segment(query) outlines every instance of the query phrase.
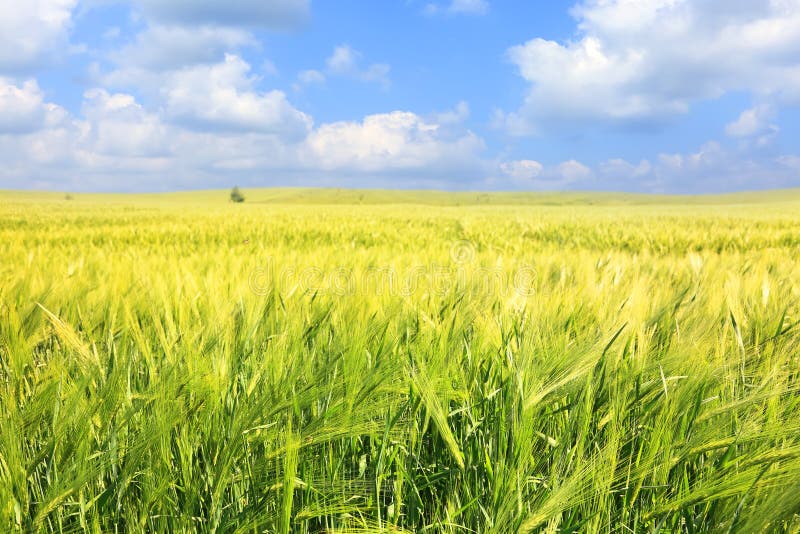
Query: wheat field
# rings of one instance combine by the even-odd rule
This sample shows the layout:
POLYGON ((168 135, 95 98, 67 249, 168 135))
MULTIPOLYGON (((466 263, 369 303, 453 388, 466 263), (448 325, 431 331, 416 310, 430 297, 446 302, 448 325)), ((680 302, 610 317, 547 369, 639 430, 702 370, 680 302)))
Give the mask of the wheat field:
POLYGON ((275 189, 245 192, 245 204, 229 203, 225 191, 154 195, 72 195, 0 191, 0 531, 43 532, 800 532, 800 193, 795 191, 692 198, 597 194, 489 194, 275 189))

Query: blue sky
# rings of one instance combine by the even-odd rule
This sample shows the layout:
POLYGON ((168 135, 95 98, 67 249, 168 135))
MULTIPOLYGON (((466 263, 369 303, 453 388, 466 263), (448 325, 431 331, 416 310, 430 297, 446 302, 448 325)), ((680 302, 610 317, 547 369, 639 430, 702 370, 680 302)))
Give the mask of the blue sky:
POLYGON ((800 0, 381 0, 126 0, 0 0, 0 188, 125 191, 292 185, 490 190, 613 190, 692 193, 800 186, 800 0))

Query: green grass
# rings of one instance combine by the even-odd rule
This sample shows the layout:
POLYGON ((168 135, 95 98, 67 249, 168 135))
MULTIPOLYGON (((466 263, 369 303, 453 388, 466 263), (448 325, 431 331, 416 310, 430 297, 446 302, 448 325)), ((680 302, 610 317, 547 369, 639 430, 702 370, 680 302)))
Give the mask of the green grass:
POLYGON ((226 191, 133 195, 0 192, 0 488, 0 531, 81 532, 797 532, 800 528, 800 269, 798 265, 800 193, 793 191, 688 198, 601 194, 504 194, 277 189, 244 191, 247 203, 231 205, 226 191))

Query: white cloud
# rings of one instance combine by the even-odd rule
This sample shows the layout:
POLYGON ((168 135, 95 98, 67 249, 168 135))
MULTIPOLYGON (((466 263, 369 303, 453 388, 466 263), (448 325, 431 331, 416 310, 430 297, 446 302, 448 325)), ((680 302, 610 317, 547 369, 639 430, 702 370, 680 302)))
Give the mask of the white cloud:
MULTIPOLYGON (((163 157, 169 155, 171 142, 169 129, 156 114, 148 112, 129 94, 111 94, 101 89, 93 89, 85 93, 82 111, 85 122, 82 134, 82 142, 97 156, 128 157, 163 157)), ((88 153, 85 148, 82 153, 88 153)))
POLYGON ((387 88, 390 84, 388 76, 390 69, 389 65, 381 63, 372 64, 362 69, 360 65, 362 56, 360 52, 345 44, 337 46, 330 57, 326 61, 327 71, 332 74, 352 77, 367 82, 377 82, 387 88))
POLYGON ((260 78, 252 74, 250 65, 238 55, 225 53, 219 62, 194 64, 180 68, 157 70, 133 66, 120 68, 107 74, 99 74, 95 77, 100 85, 126 91, 133 89, 145 96, 145 100, 161 110, 164 121, 177 123, 197 131, 240 132, 257 132, 277 135, 289 139, 303 138, 312 126, 311 117, 292 106, 283 91, 275 90, 263 91, 257 88, 260 78))
POLYGON ((745 143, 753 138, 756 146, 766 146, 775 138, 780 130, 779 127, 771 122, 776 114, 774 106, 769 104, 760 104, 752 108, 746 110, 741 113, 737 120, 728 124, 725 129, 726 134, 732 137, 742 138, 746 138, 745 143))
POLYGON ((0 134, 0 156, 4 164, 0 167, 0 188, 17 188, 44 187, 57 190, 71 179, 71 168, 74 157, 74 145, 73 130, 63 128, 61 129, 42 130, 32 133, 12 136, 0 134))
POLYGON ((127 189, 146 188, 150 184, 175 184, 176 178, 168 175, 175 133, 169 126, 162 123, 156 114, 147 112, 129 95, 108 93, 100 88, 85 92, 81 118, 76 118, 61 110, 59 121, 46 121, 39 130, 19 134, 0 136, 0 156, 6 164, 0 171, 0 184, 11 187, 28 187, 32 185, 52 189, 127 189))
POLYGON ((398 169, 440 169, 444 167, 459 167, 468 165, 484 147, 482 140, 470 132, 455 136, 445 135, 438 124, 427 122, 412 112, 395 111, 390 113, 367 116, 362 122, 339 122, 323 125, 311 133, 306 143, 310 154, 309 159, 315 162, 323 169, 348 169, 358 171, 372 171, 398 169))
MULTIPOLYGON (((0 187, 37 187, 65 190, 159 190, 192 187, 225 187, 234 182, 244 185, 305 185, 398 186, 424 186, 445 187, 454 180, 478 180, 487 169, 480 155, 485 145, 475 134, 403 111, 369 116, 362 121, 329 123, 298 137, 278 134, 270 129, 242 127, 238 120, 272 114, 263 111, 265 95, 241 89, 230 99, 217 99, 217 78, 225 75, 196 68, 186 70, 193 76, 211 78, 210 87, 201 87, 198 94, 211 115, 198 117, 214 124, 204 129, 169 120, 168 108, 150 111, 129 94, 96 89, 86 91, 80 117, 72 117, 62 110, 59 120, 41 120, 39 130, 0 132, 0 187), (217 102, 233 101, 235 112, 226 107, 222 117, 215 113, 217 102), (219 123, 236 122, 237 128, 220 128, 219 123)), ((34 82, 15 88, 25 93, 32 103, 27 109, 61 109, 44 101, 34 82)), ((190 100, 187 107, 196 121, 201 101, 190 100)), ((236 65, 236 58, 229 58, 227 62, 236 65)), ((227 81, 219 91, 228 91, 227 81)))
POLYGON ((578 22, 579 33, 576 39, 562 43, 538 38, 508 50, 509 57, 530 86, 525 102, 518 111, 502 118, 519 133, 566 121, 594 120, 616 122, 649 121, 687 112, 692 102, 717 97, 731 91, 745 91, 782 98, 792 98, 800 94, 800 60, 795 52, 800 48, 800 3, 796 0, 744 0, 733 2, 718 0, 586 0, 571 10, 578 22))
POLYGON ((256 42, 252 35, 242 30, 209 26, 192 27, 163 25, 157 24, 149 27, 136 35, 132 43, 110 54, 110 58, 124 70, 143 69, 154 71, 174 69, 194 64, 215 62, 221 60, 226 52, 246 46, 254 46, 256 42))
POLYGON ((65 119, 67 113, 61 107, 43 101, 44 95, 35 80, 29 80, 17 86, 9 80, 0 77, 0 134, 20 134, 33 132, 56 124, 65 119))
POLYGON ((271 29, 285 29, 297 27, 308 18, 310 7, 310 0, 228 0, 224 2, 217 0, 134 0, 151 19, 182 25, 206 25, 255 27, 271 29))
POLYGON ((542 164, 534 160, 518 160, 516 161, 505 162, 500 165, 501 171, 513 180, 521 182, 533 180, 541 174, 544 168, 542 164))
POLYGON ((36 81, 30 80, 18 85, 0 78, 0 160, 4 163, 0 168, 0 187, 23 187, 50 174, 50 180, 63 181, 63 173, 74 154, 73 147, 79 132, 67 111, 59 106, 45 101, 36 81))
POLYGON ((8 72, 30 71, 53 56, 66 48, 68 33, 71 22, 72 12, 78 0, 25 0, 21 2, 10 0, 1 0, 0 5, 0 72, 8 72))
POLYGON ((727 135, 735 137, 748 137, 763 132, 769 125, 769 121, 772 114, 772 110, 770 106, 760 105, 742 112, 737 120, 727 125, 725 131, 727 135))
POLYGON ((634 164, 622 159, 610 159, 593 168, 572 159, 549 167, 531 159, 492 163, 481 158, 484 142, 470 132, 435 122, 436 113, 428 119, 403 111, 368 116, 361 120, 320 125, 305 138, 294 140, 259 131, 198 131, 167 122, 157 111, 149 111, 131 95, 96 89, 86 92, 80 118, 75 118, 44 100, 34 81, 14 87, 31 98, 28 110, 52 110, 52 118, 37 122, 39 129, 0 133, 0 187, 36 187, 77 190, 153 190, 192 187, 225 187, 233 183, 244 185, 282 185, 418 186, 451 187, 456 183, 464 187, 543 189, 610 189, 658 192, 698 192, 797 186, 800 157, 790 154, 758 160, 748 148, 729 149, 713 141, 687 154, 659 154, 652 164, 646 159, 634 164), (502 176, 489 179, 493 169, 502 176))
POLYGON ((238 56, 226 55, 222 63, 210 65, 200 65, 171 72, 166 77, 162 91, 165 112, 167 117, 190 128, 229 131, 255 131, 295 138, 304 136, 311 126, 311 118, 293 107, 281 91, 258 92, 254 87, 255 81, 249 74, 250 66, 238 56))

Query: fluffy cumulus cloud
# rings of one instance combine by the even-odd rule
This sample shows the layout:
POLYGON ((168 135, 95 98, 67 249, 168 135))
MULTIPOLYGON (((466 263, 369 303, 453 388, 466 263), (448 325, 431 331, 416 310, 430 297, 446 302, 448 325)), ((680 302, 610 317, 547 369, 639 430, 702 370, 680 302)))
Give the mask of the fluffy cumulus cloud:
MULTIPOLYGON (((315 128, 304 123, 302 136, 282 135, 282 128, 264 128, 262 123, 276 126, 287 120, 268 105, 270 93, 257 93, 247 83, 247 69, 240 58, 230 56, 223 63, 177 71, 191 77, 174 87, 199 86, 192 99, 182 101, 178 98, 157 109, 149 109, 130 94, 97 89, 86 91, 79 116, 74 116, 47 100, 36 82, 0 80, 0 155, 5 163, 0 171, 0 183, 5 187, 37 187, 65 189, 123 190, 226 186, 233 180, 243 185, 293 184, 301 176, 304 184, 463 187, 506 189, 611 189, 658 192, 725 191, 757 187, 786 187, 795 184, 800 168, 800 158, 790 154, 762 157, 749 144, 730 148, 712 141, 690 153, 663 153, 634 163, 616 157, 591 166, 575 159, 547 165, 531 158, 497 162, 485 159, 483 141, 462 125, 470 110, 463 102, 448 110, 425 117, 406 111, 370 115, 361 120, 323 124, 315 128), (199 129, 175 119, 175 110, 183 110, 195 121, 199 118, 211 124, 199 129), (216 102, 240 102, 242 110, 213 111, 216 102), (238 86, 237 93, 220 100, 214 93, 238 86), (256 126, 248 122, 252 116, 263 116, 256 126)), ((747 118, 730 134, 757 135, 762 127, 744 128, 750 124, 747 118)))
MULTIPOLYGON (((232 179, 243 185, 297 184, 298 176, 308 185, 421 185, 447 186, 451 179, 479 179, 484 169, 480 154, 484 147, 482 139, 454 124, 441 124, 409 112, 399 111, 365 117, 363 121, 331 123, 311 130, 304 114, 299 119, 282 117, 283 99, 247 91, 219 101, 238 102, 242 109, 214 110, 217 89, 214 72, 192 70, 182 73, 209 80, 203 90, 191 93, 204 95, 201 100, 169 101, 175 107, 149 111, 131 94, 94 89, 85 92, 79 117, 45 101, 34 81, 15 86, 4 81, 0 88, 0 112, 9 107, 19 110, 20 118, 4 113, 0 141, 0 154, 5 164, 0 170, 0 183, 5 187, 35 187, 83 190, 153 190, 186 187, 225 187, 232 179), (213 123, 213 127, 196 128, 173 119, 176 108, 192 116, 213 123), (283 135, 281 124, 299 120, 305 133, 296 137, 283 135), (262 118, 251 125, 252 117, 262 118), (265 123, 275 128, 262 128, 265 123)), ((228 63, 234 64, 239 60, 229 57, 228 63)), ((299 113, 289 107, 288 114, 299 113)))
POLYGON ((84 156, 90 153, 95 157, 107 156, 117 158, 162 158, 170 155, 171 132, 155 113, 146 111, 130 94, 110 94, 102 89, 93 89, 84 94, 83 115, 84 121, 81 133, 84 156))
POLYGON ((482 139, 468 131, 459 135, 451 135, 439 124, 430 122, 411 112, 396 111, 391 113, 371 115, 359 122, 349 121, 324 124, 310 134, 306 142, 311 161, 316 162, 323 170, 346 169, 364 172, 404 169, 422 169, 439 170, 443 168, 462 167, 477 162, 476 156, 484 147, 482 139))
POLYGON ((128 71, 144 70, 161 71, 179 68, 200 63, 208 63, 218 61, 226 52, 246 46, 253 46, 257 43, 251 34, 240 29, 209 26, 192 27, 156 24, 148 27, 136 35, 133 42, 109 54, 109 59, 116 64, 123 66, 128 71))
POLYGON ((67 36, 71 23, 73 10, 78 0, 27 0, 20 2, 5 0, 0 2, 0 72, 11 72, 30 71, 64 50, 67 44, 67 36))
POLYGON ((0 78, 0 134, 24 134, 37 131, 47 126, 55 126, 66 118, 66 111, 54 104, 44 102, 44 95, 35 80, 28 80, 18 85, 7 79, 0 78))
POLYGON ((216 0, 134 0, 147 16, 154 20, 183 25, 209 25, 236 26, 275 29, 287 29, 296 27, 304 22, 309 15, 310 5, 309 0, 230 0, 223 2, 216 0))
POLYGON ((41 129, 24 133, 10 134, 0 133, 0 158, 4 162, 0 169, 0 188, 42 188, 55 189, 75 178, 70 171, 76 158, 75 141, 80 132, 75 122, 65 120, 56 124, 49 125, 45 124, 41 129))
POLYGON ((370 115, 359 121, 345 121, 321 125, 294 139, 259 129, 194 129, 172 120, 165 109, 151 111, 130 94, 92 88, 84 94, 80 115, 74 116, 46 100, 35 81, 12 83, 4 79, 0 85, 0 156, 5 164, 0 169, 0 183, 4 187, 36 187, 77 190, 154 190, 187 187, 226 187, 232 180, 244 185, 274 185, 278 184, 418 186, 548 190, 559 189, 610 189, 657 192, 729 191, 746 188, 785 187, 794 185, 800 172, 800 158, 790 154, 761 157, 748 144, 730 148, 712 141, 689 153, 659 153, 653 159, 634 162, 614 158, 591 165, 573 159, 547 166, 532 158, 497 162, 485 159, 483 141, 458 121, 466 112, 465 105, 425 117, 406 111, 370 115))
MULTIPOLYGON (((0 135, 0 155, 6 164, 0 171, 0 183, 12 187, 29 187, 91 189, 136 188, 136 184, 145 185, 146 174, 167 171, 167 164, 175 134, 156 114, 145 110, 131 95, 117 93, 113 94, 101 89, 93 89, 85 93, 80 116, 73 116, 58 106, 39 100, 39 106, 46 118, 38 122, 30 121, 26 131, 0 135), (134 173, 137 177, 129 181, 125 173, 134 173)), ((151 183, 159 183, 153 174, 151 183)), ((31 92, 34 86, 27 84, 31 92)))
MULTIPOLYGON (((138 93, 143 97, 147 108, 159 111, 159 120, 195 131, 212 133, 251 132, 275 135, 287 140, 303 138, 311 128, 312 119, 291 104, 283 91, 261 88, 261 78, 253 73, 250 64, 242 58, 240 49, 247 47, 258 48, 258 42, 249 31, 239 28, 210 25, 187 26, 182 19, 181 24, 156 22, 146 26, 126 45, 105 55, 113 69, 103 72, 95 65, 93 73, 97 85, 121 93, 138 93)), ((302 7, 303 2, 263 2, 270 10, 289 9, 290 4, 302 7)), ((269 60, 263 59, 262 72, 274 76, 278 71, 269 60)), ((181 2, 164 2, 171 9, 187 9, 181 2)), ((234 2, 236 9, 248 7, 248 2, 234 2)), ((199 1, 201 11, 211 7, 199 1)), ((254 17, 260 12, 255 8, 254 17)))
POLYGON ((311 127, 311 118, 291 105, 283 92, 275 90, 261 93, 254 88, 255 80, 249 74, 250 67, 243 59, 234 55, 226 55, 223 62, 210 65, 199 65, 169 73, 165 78, 162 92, 166 115, 173 120, 191 128, 242 131, 255 131, 280 135, 290 138, 303 137, 311 127))
POLYGON ((725 130, 728 135, 736 137, 748 137, 760 134, 778 127, 770 123, 774 112, 772 106, 766 105, 760 105, 742 112, 737 120, 727 125, 725 130))
POLYGON ((578 23, 578 34, 574 40, 560 42, 537 38, 511 48, 507 55, 530 85, 524 104, 518 111, 501 117, 512 131, 524 133, 562 122, 583 121, 625 122, 652 121, 687 112, 694 101, 718 97, 730 91, 743 91, 781 100, 799 98, 800 89, 800 0, 583 0, 571 11, 578 23))
POLYGON ((769 145, 775 138, 781 129, 772 122, 777 114, 774 104, 762 103, 752 108, 744 110, 736 120, 726 125, 725 132, 729 136, 741 139, 746 143, 750 143, 761 147, 769 145))
POLYGON ((0 169, 0 187, 28 187, 39 184, 38 179, 56 171, 58 181, 65 178, 62 173, 74 156, 74 141, 81 134, 78 126, 71 118, 66 110, 52 103, 46 102, 36 82, 31 80, 18 84, 0 78, 0 160, 4 161, 0 169))

